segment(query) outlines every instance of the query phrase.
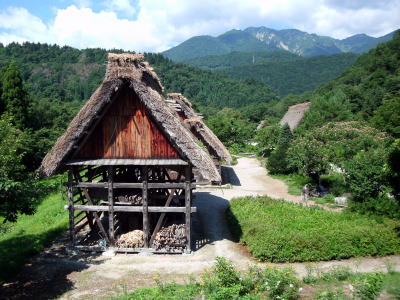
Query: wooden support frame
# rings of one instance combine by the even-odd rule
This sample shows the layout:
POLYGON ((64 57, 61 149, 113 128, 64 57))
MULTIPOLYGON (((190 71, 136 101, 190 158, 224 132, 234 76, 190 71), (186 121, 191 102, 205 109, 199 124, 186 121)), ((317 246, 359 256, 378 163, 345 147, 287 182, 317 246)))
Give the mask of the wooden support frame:
POLYGON ((69 217, 69 221, 70 241, 70 245, 73 249, 75 246, 75 238, 74 217, 74 203, 73 188, 73 184, 72 186, 73 179, 72 170, 68 170, 68 179, 67 194, 69 205, 68 203, 69 217))
MULTIPOLYGON (((93 214, 95 218, 96 223, 99 229, 102 233, 104 236, 104 237, 108 244, 109 242, 110 244, 110 240, 108 237, 107 233, 104 228, 103 224, 102 224, 98 214, 96 210, 93 214)), ((87 190, 88 189, 84 189, 84 194, 88 201, 89 206, 90 205, 93 205, 93 203, 87 190)))
POLYGON ((191 187, 192 171, 191 167, 187 166, 186 168, 185 166, 185 226, 187 243, 186 248, 186 253, 190 253, 191 251, 191 192, 192 194, 191 187))
POLYGON ((143 183, 142 198, 143 202, 142 206, 143 210, 143 223, 144 243, 144 247, 147 248, 149 247, 149 230, 150 232, 149 224, 148 203, 148 167, 144 165, 143 170, 143 183))
MULTIPOLYGON (((153 242, 157 233, 160 229, 164 220, 166 214, 164 211, 160 216, 158 220, 152 235, 150 239, 149 245, 152 247, 153 246, 153 242)), ((166 201, 165 207, 169 207, 175 193, 176 189, 172 189, 166 201)))
MULTIPOLYGON (((69 168, 67 187, 68 197, 68 204, 64 207, 69 210, 70 220, 70 232, 71 246, 75 249, 89 249, 93 248, 114 249, 118 252, 135 252, 148 251, 156 253, 190 253, 192 241, 191 236, 191 213, 196 212, 197 207, 191 207, 192 197, 192 189, 194 189, 192 169, 190 166, 179 166, 170 169, 176 173, 173 178, 165 166, 133 166, 129 169, 125 166, 100 166, 94 169, 87 167, 78 171, 74 165, 69 168), (157 249, 153 248, 156 234, 164 224, 168 213, 184 213, 185 234, 186 242, 183 249, 165 248, 157 249), (123 215, 119 213, 139 213, 142 217, 142 228, 144 235, 144 248, 115 248, 118 228, 122 228, 118 222, 123 215), (86 240, 81 238, 78 232, 90 225, 103 236, 107 243, 107 247, 101 246, 85 246, 86 240), (136 194, 141 194, 143 201, 139 206, 132 203, 119 202, 115 197, 126 191, 119 191, 114 189, 130 189, 136 194), (105 189, 104 201, 95 193, 93 197, 89 189, 105 189), (108 216, 108 230, 102 223, 100 217, 103 212, 108 216), (170 206, 174 198, 182 200, 177 205, 170 206), (159 214, 155 223, 150 222, 155 213, 159 214), (89 219, 85 220, 87 214, 92 218, 92 224, 88 224, 89 219), (102 178, 93 181, 92 175, 99 177, 102 173, 102 178), (134 175, 131 179, 130 171, 134 175), (79 218, 75 215, 77 210, 79 218), (86 175, 80 175, 86 171, 86 175), (93 199, 100 200, 99 203, 93 199)), ((88 232, 85 237, 92 236, 88 232)))
POLYGON ((108 219, 109 217, 109 239, 110 245, 114 245, 115 241, 114 230, 114 208, 113 183, 114 167, 109 165, 108 170, 108 194, 109 210, 108 215, 109 213, 108 219))
MULTIPOLYGON (((161 206, 163 207, 157 206, 148 206, 147 210, 149 214, 150 213, 186 213, 186 207, 171 207, 161 206)), ((109 212, 109 206, 101 205, 74 205, 74 210, 94 212, 109 212)), ((138 212, 143 213, 143 206, 114 206, 114 212, 138 212)), ((191 207, 191 213, 197 212, 197 207, 191 207)), ((70 208, 68 205, 64 207, 66 210, 70 208)))

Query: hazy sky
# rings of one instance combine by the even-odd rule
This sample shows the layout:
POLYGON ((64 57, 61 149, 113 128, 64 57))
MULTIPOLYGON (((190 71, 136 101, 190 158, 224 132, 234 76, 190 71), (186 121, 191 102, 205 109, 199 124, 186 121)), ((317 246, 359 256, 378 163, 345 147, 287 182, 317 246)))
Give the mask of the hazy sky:
POLYGON ((91 47, 116 48, 139 51, 163 51, 195 35, 218 35, 230 29, 242 29, 252 26, 264 26, 276 29, 295 28, 308 32, 340 38, 344 38, 357 33, 364 33, 374 36, 380 36, 400 28, 400 0, 200 0, 96 0, 0 0, 0 42, 7 44, 13 41, 23 41, 44 42, 81 48, 91 47))

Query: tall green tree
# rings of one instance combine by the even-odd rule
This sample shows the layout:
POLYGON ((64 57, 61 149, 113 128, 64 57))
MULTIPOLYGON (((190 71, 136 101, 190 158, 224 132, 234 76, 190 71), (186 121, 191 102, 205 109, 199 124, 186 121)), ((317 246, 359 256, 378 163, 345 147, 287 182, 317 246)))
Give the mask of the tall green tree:
POLYGON ((25 167, 22 162, 24 154, 24 148, 23 143, 25 134, 14 126, 8 113, 4 113, 0 118, 0 217, 3 217, 5 221, 15 221, 19 213, 30 214, 34 212, 35 204, 35 200, 38 190, 34 181, 31 175, 25 171, 25 167))
POLYGON ((385 131, 389 133, 398 138, 400 138, 400 97, 396 97, 388 100, 385 100, 381 106, 375 111, 373 116, 371 122, 375 127, 385 131))
POLYGON ((8 113, 12 116, 13 122, 17 128, 22 129, 26 126, 28 118, 28 93, 24 87, 22 78, 15 61, 11 61, 5 69, 2 78, 2 102, 4 103, 5 109, 8 113))
POLYGON ((282 128, 278 139, 277 148, 273 151, 268 159, 266 167, 272 173, 279 173, 281 174, 290 173, 290 169, 287 162, 287 149, 289 148, 290 144, 293 139, 293 135, 287 122, 282 128))

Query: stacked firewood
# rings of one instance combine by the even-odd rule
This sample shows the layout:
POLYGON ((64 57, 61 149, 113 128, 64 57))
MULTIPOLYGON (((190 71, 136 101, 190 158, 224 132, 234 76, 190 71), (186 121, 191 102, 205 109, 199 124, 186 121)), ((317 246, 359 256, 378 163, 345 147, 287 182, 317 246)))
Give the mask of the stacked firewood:
POLYGON ((185 249, 186 242, 185 225, 183 224, 174 224, 167 227, 163 227, 156 235, 155 237, 153 246, 158 250, 160 249, 168 251, 172 251, 177 250, 181 251, 185 249))
POLYGON ((120 248, 139 248, 144 247, 144 234, 142 230, 134 230, 127 233, 120 235, 117 241, 116 242, 116 246, 120 248))
POLYGON ((117 196, 113 199, 118 202, 129 203, 135 205, 141 205, 143 202, 143 200, 141 196, 139 195, 119 195, 121 196, 117 196))

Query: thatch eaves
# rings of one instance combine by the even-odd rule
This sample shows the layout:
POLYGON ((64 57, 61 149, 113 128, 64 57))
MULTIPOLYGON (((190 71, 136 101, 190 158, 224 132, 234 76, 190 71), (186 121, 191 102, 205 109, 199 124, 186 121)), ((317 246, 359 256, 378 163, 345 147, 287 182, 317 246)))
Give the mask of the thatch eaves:
POLYGON ((203 178, 212 181, 221 181, 220 176, 210 157, 197 145, 191 133, 183 126, 178 118, 174 115, 166 104, 165 100, 160 94, 162 87, 156 75, 143 60, 143 56, 136 54, 109 54, 109 60, 104 81, 74 118, 65 132, 56 142, 53 147, 43 160, 38 172, 43 178, 65 171, 65 162, 69 160, 82 141, 96 122, 112 104, 122 87, 127 86, 135 92, 148 111, 153 120, 179 154, 199 171, 203 178))
POLYGON ((193 109, 191 102, 180 93, 168 93, 167 96, 167 101, 171 101, 168 103, 174 107, 174 102, 186 119, 182 122, 184 122, 191 131, 195 133, 196 137, 201 140, 208 150, 216 157, 225 160, 229 165, 232 161, 232 158, 229 152, 216 135, 212 131, 202 120, 202 119, 193 109))
POLYGON ((282 126, 286 124, 288 124, 291 130, 291 131, 295 131, 296 129, 304 118, 305 112, 310 108, 311 102, 304 102, 306 103, 302 103, 291 106, 289 106, 288 110, 279 123, 282 126))

